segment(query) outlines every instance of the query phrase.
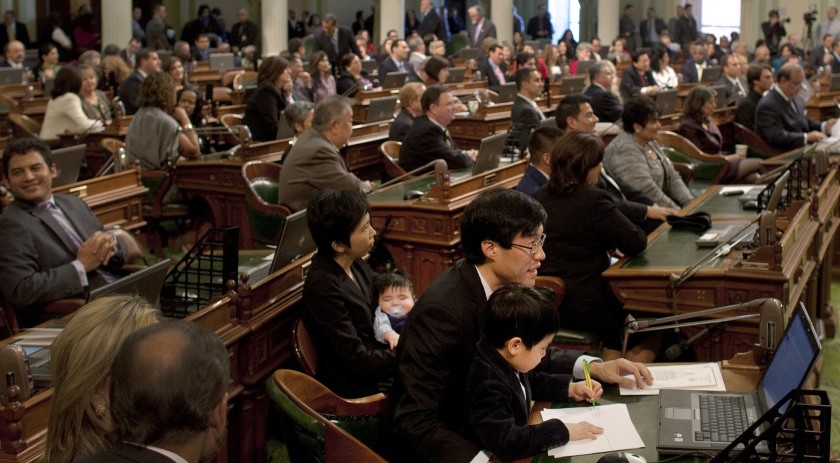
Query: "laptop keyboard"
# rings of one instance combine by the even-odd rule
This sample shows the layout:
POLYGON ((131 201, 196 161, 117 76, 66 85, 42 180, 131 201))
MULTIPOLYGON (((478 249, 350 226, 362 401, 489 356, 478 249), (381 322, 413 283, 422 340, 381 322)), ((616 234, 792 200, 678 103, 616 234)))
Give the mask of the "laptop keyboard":
POLYGON ((695 441, 730 442, 740 436, 749 423, 747 417, 745 402, 742 396, 700 395, 699 400, 701 419, 701 431, 695 431, 695 441))

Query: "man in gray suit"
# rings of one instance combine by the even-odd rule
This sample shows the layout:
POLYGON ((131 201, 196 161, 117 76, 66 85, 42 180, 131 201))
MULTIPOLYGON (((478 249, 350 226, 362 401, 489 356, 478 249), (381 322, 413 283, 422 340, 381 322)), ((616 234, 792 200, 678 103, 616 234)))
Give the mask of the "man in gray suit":
POLYGON ((305 209, 312 198, 322 189, 355 190, 366 193, 372 189, 373 184, 368 181, 362 181, 355 175, 348 171, 339 150, 347 143, 352 133, 352 115, 351 100, 338 96, 331 96, 318 103, 315 108, 312 121, 312 128, 300 135, 294 145, 285 158, 283 168, 280 174, 278 203, 286 205, 294 211, 305 209))
POLYGON ((39 139, 23 138, 12 141, 3 154, 4 185, 16 199, 0 216, 0 283, 5 301, 14 308, 20 324, 25 327, 33 326, 41 321, 41 309, 54 300, 84 295, 85 289, 99 287, 118 278, 113 268, 122 265, 128 255, 126 245, 114 235, 107 232, 85 202, 75 196, 52 194, 52 179, 57 175, 56 166, 52 162, 50 148, 39 139))
POLYGON ((492 21, 484 17, 483 8, 479 5, 475 5, 468 8, 467 12, 472 24, 468 31, 471 47, 480 48, 481 44, 485 38, 489 37, 496 38, 497 36, 496 28, 492 21))

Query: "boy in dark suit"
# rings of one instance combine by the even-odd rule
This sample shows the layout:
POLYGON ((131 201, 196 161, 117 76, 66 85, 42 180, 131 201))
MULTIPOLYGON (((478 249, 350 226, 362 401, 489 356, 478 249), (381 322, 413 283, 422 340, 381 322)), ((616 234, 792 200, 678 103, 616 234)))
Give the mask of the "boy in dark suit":
POLYGON ((602 388, 598 382, 592 381, 592 390, 583 382, 574 382, 571 375, 546 373, 534 371, 545 354, 560 324, 558 312, 543 295, 533 288, 516 284, 508 284, 497 290, 488 300, 483 336, 476 346, 476 355, 467 378, 467 408, 469 428, 483 448, 506 461, 526 457, 567 443, 571 440, 595 439, 604 429, 586 422, 565 424, 556 418, 534 425, 527 425, 531 400, 543 401, 594 400, 601 396, 602 388))

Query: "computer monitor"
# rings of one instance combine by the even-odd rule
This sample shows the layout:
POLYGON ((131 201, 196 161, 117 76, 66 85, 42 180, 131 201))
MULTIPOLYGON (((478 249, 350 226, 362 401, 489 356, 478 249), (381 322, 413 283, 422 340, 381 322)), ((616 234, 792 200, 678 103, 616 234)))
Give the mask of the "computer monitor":
POLYGON ((235 67, 235 62, 233 53, 214 53, 209 55, 209 69, 214 70, 229 69, 235 67))
POLYGON ((316 246, 310 234, 306 217, 306 209, 287 216, 283 232, 278 243, 269 273, 273 273, 292 263, 302 257, 316 250, 316 246))
POLYGON ((141 296, 150 302, 156 307, 159 307, 159 297, 172 260, 166 259, 144 269, 140 270, 123 277, 114 282, 90 291, 89 301, 103 296, 124 294, 141 296))

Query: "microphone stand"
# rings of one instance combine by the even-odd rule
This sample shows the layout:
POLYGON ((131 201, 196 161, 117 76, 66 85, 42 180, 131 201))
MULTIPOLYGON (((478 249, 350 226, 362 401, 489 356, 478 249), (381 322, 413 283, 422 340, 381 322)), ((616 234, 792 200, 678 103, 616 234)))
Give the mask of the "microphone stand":
MULTIPOLYGON (((629 335, 635 333, 665 330, 677 328, 721 323, 752 318, 760 317, 760 341, 758 345, 759 349, 755 351, 755 362, 761 363, 774 352, 776 347, 783 332, 784 320, 784 311, 780 301, 773 298, 763 298, 747 302, 661 318, 636 320, 632 315, 628 315, 623 332, 621 357, 625 357, 629 335), (734 315, 721 318, 693 320, 702 317, 729 311, 750 311, 741 315, 734 315)), ((692 342, 697 340, 696 336, 692 342)))
POLYGON ((434 168, 434 173, 445 172, 447 169, 446 162, 441 159, 436 159, 424 165, 414 169, 384 183, 377 188, 370 191, 368 195, 374 191, 378 191, 386 187, 391 186, 426 170, 434 168))

